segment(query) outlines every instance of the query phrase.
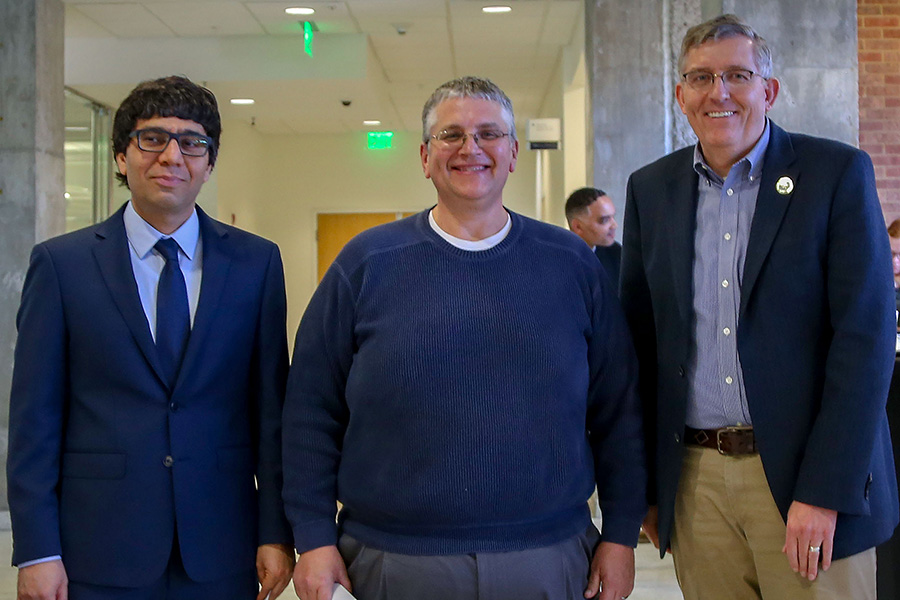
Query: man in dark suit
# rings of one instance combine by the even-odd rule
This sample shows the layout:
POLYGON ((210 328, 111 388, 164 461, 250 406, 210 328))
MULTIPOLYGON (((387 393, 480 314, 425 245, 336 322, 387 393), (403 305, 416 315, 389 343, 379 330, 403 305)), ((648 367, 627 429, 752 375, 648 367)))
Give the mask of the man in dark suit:
POLYGON ((293 563, 292 540, 280 497, 282 480, 280 444, 281 412, 287 366, 283 269, 275 244, 210 219, 194 203, 214 164, 222 125, 213 93, 179 76, 139 84, 125 100, 114 117, 113 146, 120 177, 132 191, 131 200, 106 222, 36 245, 22 293, 10 410, 8 489, 20 599, 243 599, 277 597, 287 584, 293 563))
POLYGON ((785 132, 766 117, 779 91, 766 41, 734 15, 725 15, 690 29, 683 41, 676 98, 700 142, 636 171, 629 180, 624 227, 622 298, 638 351, 651 458, 655 469, 645 530, 662 550, 671 549, 685 598, 875 598, 875 545, 889 538, 898 520, 897 490, 885 405, 893 363, 894 313, 888 243, 869 156, 857 149, 833 141, 785 132))
POLYGON ((565 213, 570 229, 585 241, 591 247, 603 266, 608 276, 618 290, 622 247, 615 239, 617 224, 615 218, 616 210, 614 204, 604 191, 590 187, 577 189, 568 198, 565 205, 565 213))

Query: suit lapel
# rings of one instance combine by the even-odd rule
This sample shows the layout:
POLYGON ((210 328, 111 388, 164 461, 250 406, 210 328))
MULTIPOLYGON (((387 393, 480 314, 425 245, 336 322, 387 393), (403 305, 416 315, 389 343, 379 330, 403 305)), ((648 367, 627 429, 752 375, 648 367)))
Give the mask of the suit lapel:
POLYGON ((200 226, 201 240, 203 245, 201 289, 192 329, 177 382, 182 380, 186 373, 190 372, 196 362, 202 358, 201 350, 211 327, 223 293, 231 264, 233 247, 229 242, 228 232, 222 225, 209 217, 198 206, 197 210, 200 226))
POLYGON ((668 233, 676 299, 682 319, 687 323, 693 316, 693 293, 692 286, 693 276, 694 238, 696 226, 697 193, 698 177, 692 166, 693 152, 690 148, 684 151, 687 164, 674 170, 672 178, 668 180, 665 197, 669 203, 665 212, 665 217, 668 221, 668 233))
POLYGON ((93 253, 107 287, 122 317, 141 351, 161 381, 166 382, 146 316, 141 303, 130 259, 130 253, 123 219, 124 207, 107 220, 97 226, 95 233, 97 239, 93 249, 93 253))
POLYGON ((799 179, 799 170, 795 164, 795 155, 788 134, 770 121, 771 130, 769 146, 766 151, 755 212, 751 226, 741 288, 741 299, 740 316, 742 317, 763 265, 781 225, 799 179), (792 183, 791 189, 786 193, 777 191, 776 187, 784 176, 789 178, 792 183))

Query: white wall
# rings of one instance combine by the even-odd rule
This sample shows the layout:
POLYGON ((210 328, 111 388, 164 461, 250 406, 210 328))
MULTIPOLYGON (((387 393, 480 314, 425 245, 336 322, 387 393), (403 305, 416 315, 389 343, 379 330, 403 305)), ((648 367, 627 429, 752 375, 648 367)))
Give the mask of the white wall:
MULTIPOLYGON (((395 132, 392 150, 367 150, 365 132, 336 135, 262 135, 245 122, 223 122, 222 145, 216 167, 218 218, 241 227, 275 241, 280 247, 284 259, 288 301, 288 331, 293 335, 317 281, 317 261, 315 236, 316 214, 322 212, 406 212, 422 210, 436 203, 436 194, 431 182, 423 177, 419 155, 419 133, 395 132)), ((534 216, 535 153, 522 148, 516 172, 511 175, 504 192, 504 204, 512 210, 528 216, 534 216)))
POLYGON ((587 149, 588 145, 587 96, 582 23, 575 35, 575 42, 561 49, 560 58, 551 78, 551 85, 542 103, 540 116, 548 118, 562 118, 562 142, 558 150, 547 151, 549 166, 544 187, 546 196, 544 206, 544 221, 567 228, 564 210, 566 199, 570 193, 579 188, 588 185, 592 178, 588 170, 587 149))

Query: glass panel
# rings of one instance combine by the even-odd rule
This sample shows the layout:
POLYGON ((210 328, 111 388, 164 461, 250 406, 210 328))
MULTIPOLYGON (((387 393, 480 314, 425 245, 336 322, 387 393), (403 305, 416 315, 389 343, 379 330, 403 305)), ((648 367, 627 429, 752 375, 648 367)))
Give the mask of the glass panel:
POLYGON ((108 213, 112 163, 110 145, 111 114, 109 108, 92 101, 66 88, 65 93, 65 144, 64 148, 65 168, 66 230, 71 231, 93 224, 105 218, 108 213))

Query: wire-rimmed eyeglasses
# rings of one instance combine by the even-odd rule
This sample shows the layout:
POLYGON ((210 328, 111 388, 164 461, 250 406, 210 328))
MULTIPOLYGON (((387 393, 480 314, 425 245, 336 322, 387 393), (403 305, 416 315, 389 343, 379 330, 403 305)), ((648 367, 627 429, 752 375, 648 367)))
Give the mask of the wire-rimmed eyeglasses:
POLYGON ((693 89, 697 91, 707 91, 713 87, 716 78, 721 79, 724 85, 730 89, 745 87, 751 83, 754 76, 760 77, 764 82, 768 79, 757 73, 747 69, 735 68, 729 69, 721 73, 714 73, 703 70, 695 70, 682 74, 683 80, 693 89))
POLYGON ((446 129, 430 136, 433 139, 448 147, 454 148, 463 146, 468 137, 472 137, 475 144, 482 148, 491 147, 496 146, 504 138, 510 135, 508 132, 504 132, 498 129, 483 129, 476 132, 469 133, 456 129, 446 129))
POLYGON ((196 133, 187 132, 181 133, 174 133, 158 128, 148 128, 133 131, 128 137, 136 139, 138 148, 144 151, 156 153, 163 153, 171 140, 175 140, 182 154, 186 156, 199 157, 206 155, 213 142, 210 137, 196 133))

